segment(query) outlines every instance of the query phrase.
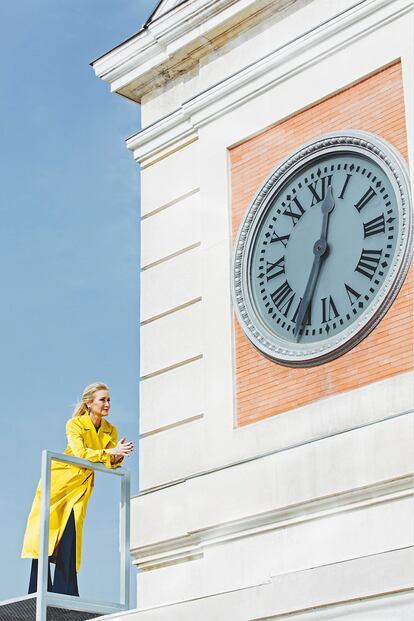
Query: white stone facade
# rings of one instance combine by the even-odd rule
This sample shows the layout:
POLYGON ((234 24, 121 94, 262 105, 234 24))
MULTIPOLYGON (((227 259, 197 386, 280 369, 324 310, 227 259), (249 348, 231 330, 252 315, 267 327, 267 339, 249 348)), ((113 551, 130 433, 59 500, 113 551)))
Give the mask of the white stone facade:
POLYGON ((118 92, 142 103, 143 130, 127 141, 142 169, 141 392, 140 495, 132 500, 131 551, 138 569, 138 609, 112 618, 142 621, 243 621, 264 619, 406 621, 414 618, 414 507, 413 500, 414 422, 413 374, 408 372, 242 427, 235 426, 233 320, 230 290, 231 228, 228 148, 401 58, 410 163, 413 159, 414 62, 413 57, 413 2, 409 0, 189 0, 163 3, 143 31, 94 63, 94 70, 118 92))

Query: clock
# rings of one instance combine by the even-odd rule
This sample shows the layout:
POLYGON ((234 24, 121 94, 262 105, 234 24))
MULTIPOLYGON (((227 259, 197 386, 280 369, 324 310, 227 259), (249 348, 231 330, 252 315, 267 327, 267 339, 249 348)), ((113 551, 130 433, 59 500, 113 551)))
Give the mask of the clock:
POLYGON ((236 238, 232 270, 232 294, 235 311, 244 333, 259 351, 274 362, 293 367, 307 367, 325 363, 347 352, 369 334, 389 309, 404 281, 412 256, 412 210, 407 169, 403 159, 393 146, 377 135, 361 131, 348 130, 324 135, 302 146, 279 164, 259 189, 247 210, 236 238))

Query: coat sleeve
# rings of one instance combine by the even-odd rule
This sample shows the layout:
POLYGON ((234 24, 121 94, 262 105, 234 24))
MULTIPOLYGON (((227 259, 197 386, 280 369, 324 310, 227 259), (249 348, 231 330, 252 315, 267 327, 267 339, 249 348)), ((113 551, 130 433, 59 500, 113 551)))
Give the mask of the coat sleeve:
MULTIPOLYGON (((68 440, 68 442, 74 456, 88 460, 92 462, 102 462, 106 467, 111 468, 109 449, 91 449, 86 446, 85 443, 82 431, 76 423, 76 419, 70 419, 66 425, 66 433, 68 440)), ((112 449, 112 446, 108 447, 112 449)))
MULTIPOLYGON (((109 442, 107 446, 107 450, 108 449, 115 447, 118 441, 118 434, 116 426, 112 426, 111 433, 111 437, 109 442)), ((110 468, 117 468, 122 466, 122 463, 124 459, 124 457, 115 457, 115 460, 112 464, 110 460, 108 466, 106 463, 105 465, 110 468)))

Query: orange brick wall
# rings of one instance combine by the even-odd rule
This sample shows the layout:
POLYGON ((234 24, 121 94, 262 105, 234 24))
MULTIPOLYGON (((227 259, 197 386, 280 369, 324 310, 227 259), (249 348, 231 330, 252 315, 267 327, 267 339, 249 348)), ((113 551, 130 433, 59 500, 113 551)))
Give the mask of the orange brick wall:
MULTIPOLYGON (((295 369, 283 367, 267 360, 247 340, 234 315, 235 345, 235 368, 237 424, 242 425, 257 421, 343 391, 360 386, 412 369, 414 365, 413 343, 413 270, 411 269, 406 281, 391 309, 373 332, 350 352, 327 364, 307 369, 295 369)), ((372 131, 382 136, 396 146, 403 156, 407 158, 407 149, 401 69, 399 62, 265 131, 230 150, 232 195, 232 223, 234 240, 243 215, 258 187, 280 160, 303 143, 325 132, 351 128, 372 131)))

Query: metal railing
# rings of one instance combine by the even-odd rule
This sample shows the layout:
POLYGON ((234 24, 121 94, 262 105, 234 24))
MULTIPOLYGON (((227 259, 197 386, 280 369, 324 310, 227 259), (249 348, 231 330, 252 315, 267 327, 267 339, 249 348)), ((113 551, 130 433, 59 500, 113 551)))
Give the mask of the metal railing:
POLYGON ((99 463, 92 462, 60 453, 44 450, 42 454, 40 529, 39 548, 37 603, 36 608, 36 621, 47 621, 47 606, 97 613, 97 616, 129 609, 130 605, 130 563, 129 558, 130 536, 130 479, 129 472, 122 468, 109 469, 99 463), (80 597, 48 592, 47 588, 48 574, 48 555, 50 512, 51 460, 59 461, 122 478, 121 479, 120 529, 120 603, 86 600, 80 597))

